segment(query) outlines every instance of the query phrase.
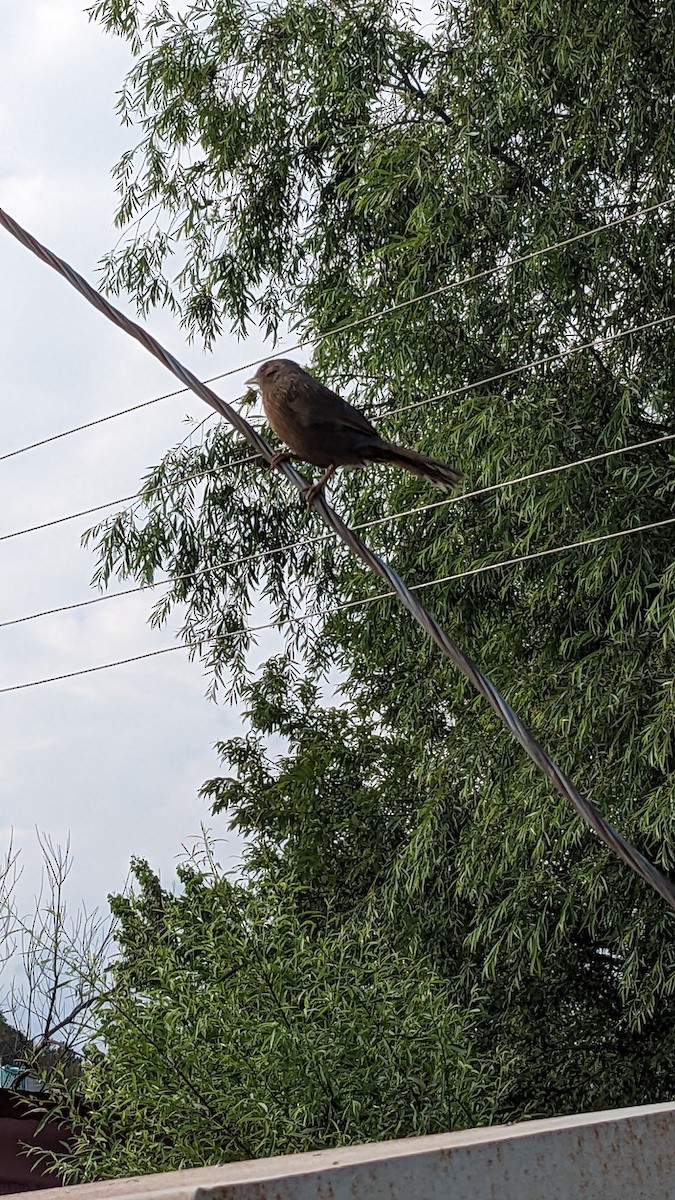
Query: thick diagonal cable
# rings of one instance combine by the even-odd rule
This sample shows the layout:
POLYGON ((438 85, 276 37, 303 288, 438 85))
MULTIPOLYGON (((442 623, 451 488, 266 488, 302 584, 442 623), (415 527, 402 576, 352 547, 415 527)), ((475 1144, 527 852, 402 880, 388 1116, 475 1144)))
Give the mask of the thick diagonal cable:
MULTIPOLYGON (((492 494, 554 474, 559 474, 578 467, 675 440, 673 433, 605 451, 566 463, 488 485, 476 490, 415 506, 353 525, 354 532, 362 532, 394 521, 492 494)), ((169 587, 176 583, 226 570, 233 567, 268 558, 301 547, 326 541, 331 534, 324 533, 306 537, 222 562, 217 565, 179 574, 163 579, 40 611, 0 622, 0 629, 60 613, 84 608, 160 587, 169 587)), ((196 476, 188 477, 182 482, 203 478, 205 474, 215 473, 216 469, 196 476)), ((239 463, 257 461, 258 456, 252 456, 239 463)), ((558 548, 548 551, 539 552, 533 556, 557 552, 558 548)), ((581 541, 563 549, 589 544, 581 541)), ((473 570, 463 574, 473 574, 473 570)))
MULTIPOLYGON (((559 792, 607 845, 675 909, 675 885, 623 838, 566 776, 540 745, 490 680, 444 630, 393 569, 370 550, 327 504, 323 495, 318 494, 311 503, 325 522, 373 573, 382 578, 439 648, 456 666, 486 701, 529 756, 559 792)), ((225 416, 251 446, 269 462, 274 454, 271 447, 242 416, 186 368, 147 331, 118 310, 67 263, 56 256, 0 209, 0 223, 20 242, 65 278, 97 309, 141 344, 212 408, 225 416)), ((306 487, 306 481, 288 461, 277 467, 301 494, 306 487)))
MULTIPOLYGON (((485 279, 524 263, 655 212, 674 203, 671 197, 554 243, 509 259, 459 280, 455 280, 403 301, 398 302, 351 321, 344 322, 325 331, 299 341, 279 351, 276 356, 289 354, 337 335, 365 325, 421 302, 485 279)), ((0 462, 84 430, 153 405, 191 390, 187 386, 134 405, 31 443, 0 455, 0 462)), ((210 383, 235 375, 258 365, 271 356, 267 355, 208 378, 205 382, 210 383)))

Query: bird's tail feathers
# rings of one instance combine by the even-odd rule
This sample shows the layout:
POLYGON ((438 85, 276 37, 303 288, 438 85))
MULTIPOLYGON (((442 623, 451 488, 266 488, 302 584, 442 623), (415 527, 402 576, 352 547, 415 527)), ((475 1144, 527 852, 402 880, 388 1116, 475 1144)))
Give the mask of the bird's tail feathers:
POLYGON ((424 454, 397 446, 391 443, 382 443, 377 449, 376 461, 390 462, 394 465, 426 479, 444 492, 461 489, 465 476, 458 470, 450 465, 442 463, 424 454))

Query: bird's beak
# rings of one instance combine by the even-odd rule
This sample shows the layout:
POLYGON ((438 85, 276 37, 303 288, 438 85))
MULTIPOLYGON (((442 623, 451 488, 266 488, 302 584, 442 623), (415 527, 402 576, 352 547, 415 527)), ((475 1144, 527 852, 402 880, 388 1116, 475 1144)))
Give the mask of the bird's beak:
POLYGON ((254 377, 245 381, 247 385, 259 386, 257 378, 254 375, 254 377))

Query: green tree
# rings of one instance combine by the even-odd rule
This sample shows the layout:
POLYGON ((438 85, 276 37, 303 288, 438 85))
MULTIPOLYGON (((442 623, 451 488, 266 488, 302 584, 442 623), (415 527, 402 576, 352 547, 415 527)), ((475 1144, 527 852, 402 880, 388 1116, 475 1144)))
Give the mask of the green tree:
POLYGON ((296 915, 290 887, 247 890, 221 876, 207 842, 208 866, 180 868, 181 895, 170 895, 144 862, 135 863, 137 895, 113 902, 123 955, 111 971, 110 987, 100 1002, 98 1030, 107 1050, 91 1049, 76 1104, 66 1088, 56 1106, 74 1134, 74 1146, 62 1168, 66 1178, 82 1179, 174 1169, 241 1158, 293 1152, 359 1140, 430 1132, 489 1121, 499 1105, 499 1049, 495 1045, 490 1064, 476 1060, 471 1047, 471 1012, 458 1010, 448 984, 426 959, 397 952, 369 922, 340 924, 296 915))
MULTIPOLYGON (((103 26, 130 39, 137 59, 121 95, 121 111, 142 137, 119 165, 120 219, 131 237, 107 262, 106 282, 133 294, 143 312, 162 302, 179 311, 188 331, 212 343, 226 323, 242 333, 255 322, 272 335, 285 320, 315 342, 315 371, 377 413, 383 433, 462 466, 473 489, 666 435, 674 427, 673 212, 667 207, 592 235, 591 230, 674 195, 675 7, 662 1, 441 4, 429 29, 398 3, 206 0, 147 8, 130 0, 101 0, 92 10, 103 26), (457 281, 458 286, 376 318, 382 310, 457 281), (535 250, 543 253, 508 270, 506 260, 535 250), (594 339, 609 339, 581 353, 559 354, 594 339)), ((672 1092, 674 952, 672 915, 577 820, 403 611, 375 585, 341 547, 325 537, 279 477, 242 458, 241 444, 221 425, 206 427, 200 444, 177 447, 147 478, 142 506, 91 531, 100 555, 99 578, 171 579, 151 618, 160 623, 177 604, 217 688, 246 699, 250 733, 219 748, 230 776, 206 784, 205 795, 248 834, 251 895, 286 886, 292 922, 312 921, 322 937, 375 924, 390 953, 443 981, 451 1013, 471 1014, 472 1070, 493 1072, 495 1119, 666 1099, 672 1092), (251 678, 252 615, 262 599, 284 626, 285 652, 251 678), (321 707, 321 689, 339 672, 341 706, 321 707)), ((432 586, 428 600, 442 623, 487 671, 554 756, 632 842, 669 871, 674 855, 673 533, 667 526, 432 586)), ((424 512, 431 496, 421 483, 383 469, 338 476, 332 495, 352 523, 373 523, 366 536, 410 582, 419 584, 669 518, 673 511, 672 443, 661 443, 424 512)), ((120 1080, 102 1066, 98 1103, 110 1104, 120 1080)), ((106 1025, 109 1063, 128 1035, 106 1025)), ((350 1126, 354 1138, 390 1134, 382 1127, 350 1126)))

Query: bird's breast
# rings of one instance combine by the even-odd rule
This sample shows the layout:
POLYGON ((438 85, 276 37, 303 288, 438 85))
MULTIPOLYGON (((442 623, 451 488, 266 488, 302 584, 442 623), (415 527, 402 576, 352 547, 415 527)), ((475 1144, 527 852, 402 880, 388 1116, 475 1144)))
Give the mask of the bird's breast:
POLYGON ((273 389, 262 395, 264 411, 270 426, 281 440, 301 459, 313 465, 326 467, 333 464, 331 438, 321 427, 321 421, 317 422, 313 413, 290 397, 280 394, 273 389))

